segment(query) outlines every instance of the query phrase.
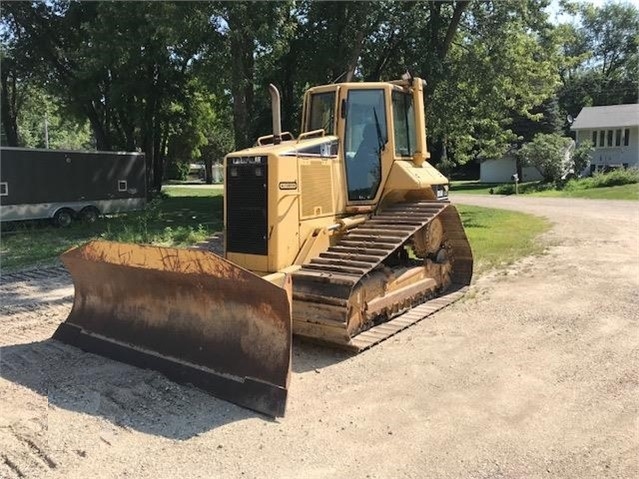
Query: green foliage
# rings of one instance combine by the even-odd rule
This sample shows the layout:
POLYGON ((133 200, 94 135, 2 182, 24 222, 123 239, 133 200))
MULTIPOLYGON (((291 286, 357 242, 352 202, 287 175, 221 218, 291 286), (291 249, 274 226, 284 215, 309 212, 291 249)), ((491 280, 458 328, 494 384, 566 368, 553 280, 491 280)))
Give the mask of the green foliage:
POLYGON ((614 200, 639 200, 639 186, 636 184, 627 184, 625 185, 585 189, 563 190, 549 190, 533 193, 533 196, 548 197, 556 197, 579 198, 614 200))
POLYGON ((563 137, 557 134, 539 134, 534 137, 533 141, 525 144, 518 150, 517 155, 524 165, 533 166, 537 168, 544 178, 545 182, 557 182, 562 178, 569 168, 566 156, 569 148, 572 143, 571 139, 563 137))
POLYGON ((447 59, 445 74, 433 93, 430 111, 443 112, 429 121, 430 135, 445 139, 456 163, 463 163, 475 157, 493 158, 502 156, 518 136, 509 128, 513 112, 530 119, 539 120, 540 114, 533 114, 533 110, 551 97, 559 80, 555 65, 555 54, 530 27, 545 31, 544 20, 534 9, 515 2, 495 2, 491 3, 473 3, 472 14, 469 18, 471 35, 467 33, 452 46, 447 59))
POLYGON ((622 169, 621 168, 607 173, 596 173, 590 177, 579 179, 574 179, 567 182, 564 188, 569 191, 574 190, 597 188, 639 183, 639 169, 636 168, 622 169))
POLYGON ((80 121, 66 109, 60 99, 47 93, 43 89, 32 84, 25 87, 25 99, 18 118, 19 145, 24 147, 39 148, 46 148, 45 127, 45 118, 47 123, 48 143, 50 149, 89 150, 94 148, 89 122, 85 119, 80 121))
POLYGON ((572 169, 575 175, 581 174, 589 165, 591 161, 592 157, 593 147, 591 141, 584 141, 574 149, 571 160, 572 162, 572 169))
POLYGON ((527 183, 521 183, 516 187, 514 183, 510 183, 502 184, 494 188, 493 193, 499 195, 527 194, 556 189, 556 188, 561 187, 561 183, 556 183, 552 182, 548 183, 542 182, 531 182, 527 183))
POLYGON ((173 180, 184 181, 188 179, 188 175, 190 170, 190 162, 181 161, 176 159, 173 159, 169 161, 165 171, 164 180, 173 180))
MULTIPOLYGON (((625 185, 634 185, 634 188, 625 190, 623 194, 615 196, 613 191, 609 197, 618 198, 635 199, 639 190, 637 186, 639 182, 639 170, 635 168, 628 169, 620 169, 605 173, 597 173, 590 177, 571 179, 567 181, 549 182, 537 182, 523 183, 518 186, 518 194, 530 194, 544 196, 564 196, 599 197, 606 198, 608 195, 586 194, 572 194, 594 189, 615 187, 625 185)), ((494 187, 494 194, 505 195, 512 195, 516 193, 514 184, 508 183, 494 187)))
MULTIPOLYGON (((559 65, 563 84, 558 93, 560 106, 564 112, 576 117, 583 106, 592 106, 634 103, 638 102, 639 80, 639 8, 631 3, 615 2, 608 2, 599 7, 583 2, 565 2, 568 13, 574 15, 575 23, 563 25, 557 28, 558 41, 563 47, 564 61, 559 65)), ((566 124, 566 132, 570 125, 566 124)))
POLYGON ((212 233, 220 231, 223 227, 223 203, 220 188, 211 188, 206 197, 191 195, 188 188, 182 188, 178 195, 156 200, 149 202, 145 211, 102 218, 90 225, 75 223, 68 228, 54 228, 47 222, 27 222, 18 226, 15 231, 7 232, 4 223, 0 251, 0 259, 3 271, 40 264, 50 264, 65 250, 98 238, 127 242, 160 244, 168 246, 188 246, 204 240, 212 233))
POLYGON ((307 87, 337 81, 395 79, 407 70, 427 79, 428 140, 436 163, 444 158, 455 166, 477 158, 499 158, 511 145, 531 140, 538 133, 555 134, 568 112, 575 117, 583 105, 636 101, 639 75, 637 53, 637 8, 631 5, 607 4, 599 8, 563 1, 581 23, 552 26, 545 11, 549 0, 484 2, 480 0, 428 2, 170 2, 70 2, 55 0, 45 2, 6 2, 2 10, 2 124, 6 141, 19 129, 27 144, 38 144, 42 112, 25 104, 26 92, 35 87, 48 97, 52 138, 55 145, 94 145, 99 149, 142 150, 152 164, 152 184, 158 189, 167 161, 201 159, 209 166, 233 149, 252 145, 257 136, 270 132, 270 102, 265 87, 271 82, 282 91, 283 129, 298 132, 302 96, 307 87), (88 127, 94 139, 86 140, 88 127))

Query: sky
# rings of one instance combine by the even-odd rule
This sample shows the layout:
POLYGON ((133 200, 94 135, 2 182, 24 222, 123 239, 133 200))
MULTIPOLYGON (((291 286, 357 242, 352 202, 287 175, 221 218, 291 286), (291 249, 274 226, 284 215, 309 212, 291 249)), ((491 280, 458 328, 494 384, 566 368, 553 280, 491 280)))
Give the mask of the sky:
MULTIPOLYGON (((559 14, 559 0, 553 0, 548 10, 551 16, 551 20, 552 20, 556 23, 560 23, 568 21, 571 17, 569 15, 559 14)), ((599 7, 610 1, 614 3, 627 3, 632 4, 639 8, 639 0, 585 0, 580 3, 589 3, 593 4, 598 7, 599 7)))

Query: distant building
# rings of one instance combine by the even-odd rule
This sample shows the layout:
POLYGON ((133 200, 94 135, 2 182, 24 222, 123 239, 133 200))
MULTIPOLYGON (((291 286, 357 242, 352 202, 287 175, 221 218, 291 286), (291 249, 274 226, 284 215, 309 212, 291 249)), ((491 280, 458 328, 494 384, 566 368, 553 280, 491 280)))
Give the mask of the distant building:
POLYGON ((590 172, 618 167, 639 167, 639 104, 616 105, 591 107, 584 107, 571 126, 571 130, 576 131, 576 141, 578 145, 585 141, 590 141, 594 147, 590 172))
MULTIPOLYGON (((485 183, 497 183, 512 182, 512 177, 517 171, 516 164, 515 153, 512 149, 501 158, 495 159, 488 159, 481 161, 480 168, 480 182, 485 183)), ((529 166, 522 167, 522 176, 519 180, 523 182, 542 180, 542 176, 536 167, 529 166)))

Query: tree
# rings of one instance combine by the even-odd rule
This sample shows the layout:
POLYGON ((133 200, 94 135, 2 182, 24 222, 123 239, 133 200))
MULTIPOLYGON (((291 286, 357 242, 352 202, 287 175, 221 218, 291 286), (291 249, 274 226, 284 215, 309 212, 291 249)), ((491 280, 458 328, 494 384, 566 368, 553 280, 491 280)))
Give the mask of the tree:
POLYGON ((167 2, 145 2, 117 4, 106 2, 92 3, 52 1, 44 3, 11 3, 4 6, 3 17, 23 51, 46 66, 46 82, 52 90, 65 93, 65 99, 72 111, 88 119, 99 150, 121 149, 144 151, 151 168, 150 182, 153 189, 160 189, 167 145, 173 123, 183 121, 183 113, 174 105, 187 101, 184 93, 192 77, 192 64, 200 53, 212 27, 210 20, 212 6, 208 4, 190 4, 183 6, 167 2))
MULTIPOLYGON (((48 95, 55 98, 73 118, 88 120, 98 149, 141 149, 152 165, 152 186, 159 188, 166 158, 196 157, 204 151, 203 159, 212 161, 224 147, 244 148, 251 145, 256 137, 270 131, 270 106, 266 86, 274 82, 282 92, 283 128, 297 131, 302 96, 307 87, 336 81, 391 80, 408 71, 427 80, 428 138, 435 161, 445 158, 453 164, 461 164, 475 158, 500 156, 510 145, 556 128, 558 115, 554 98, 560 75, 572 75, 589 44, 586 37, 568 44, 568 29, 553 29, 543 10, 549 0, 494 2, 475 0, 454 0, 435 2, 215 2, 207 3, 139 2, 116 4, 108 2, 67 2, 56 0, 45 2, 9 2, 2 12, 9 57, 16 60, 18 78, 30 71, 29 66, 42 65, 36 76, 48 95)), ((11 96, 11 76, 6 76, 4 92, 11 96)), ((607 70, 613 71, 614 58, 606 57, 607 70)))
POLYGON ((524 165, 537 167, 546 182, 554 182, 559 181, 562 177, 571 167, 568 163, 569 157, 569 150, 573 142, 570 138, 566 138, 556 134, 537 134, 531 142, 526 143, 518 150, 517 154, 524 165))
POLYGON ((431 95, 429 109, 432 113, 429 123, 430 139, 446 144, 448 154, 459 165, 473 158, 493 158, 501 156, 518 138, 511 125, 513 115, 532 120, 539 120, 541 115, 535 111, 553 95, 558 82, 552 40, 547 33, 549 26, 541 9, 542 2, 531 3, 499 2, 491 3, 473 2, 460 25, 460 33, 454 37, 448 55, 442 65, 442 78, 431 95))
POLYGON ((74 115, 70 114, 61 100, 48 93, 41 87, 32 84, 25 86, 25 100, 18 119, 18 123, 21 141, 19 146, 35 148, 45 148, 58 149, 81 150, 93 149, 94 145, 89 124, 86 119, 77 119, 74 115), (46 123, 47 138, 45 140, 45 121, 46 123))
POLYGON ((566 11, 575 15, 578 21, 572 24, 561 25, 558 30, 567 60, 561 69, 562 87, 558 95, 560 106, 566 114, 576 117, 583 106, 593 106, 635 103, 639 101, 639 8, 629 3, 607 3, 600 7, 587 3, 563 2, 566 11))

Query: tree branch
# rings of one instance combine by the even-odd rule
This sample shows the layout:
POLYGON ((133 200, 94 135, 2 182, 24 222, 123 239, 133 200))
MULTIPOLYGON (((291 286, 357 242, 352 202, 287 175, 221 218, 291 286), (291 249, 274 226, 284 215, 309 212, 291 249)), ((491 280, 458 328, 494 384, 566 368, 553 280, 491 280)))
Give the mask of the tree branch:
POLYGON ((453 15, 447 29, 445 38, 439 51, 440 59, 444 60, 449 50, 464 12, 468 7, 471 1, 467 0, 462 1, 457 1, 455 5, 453 15))

